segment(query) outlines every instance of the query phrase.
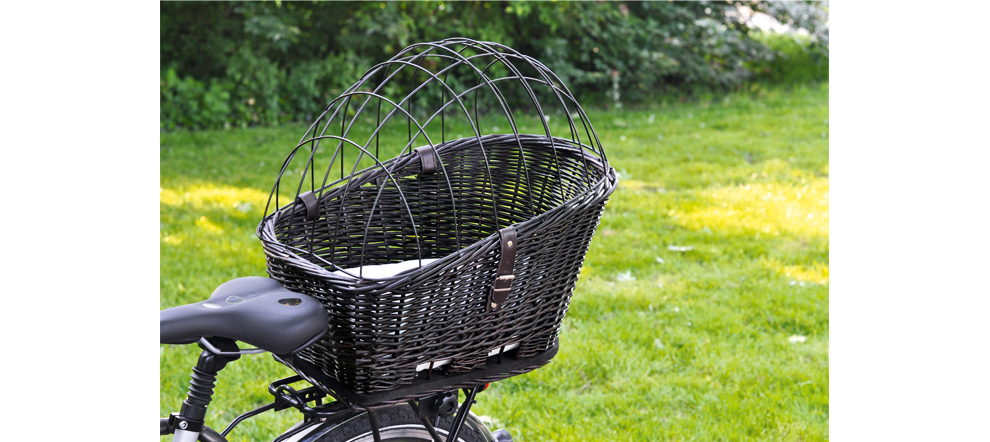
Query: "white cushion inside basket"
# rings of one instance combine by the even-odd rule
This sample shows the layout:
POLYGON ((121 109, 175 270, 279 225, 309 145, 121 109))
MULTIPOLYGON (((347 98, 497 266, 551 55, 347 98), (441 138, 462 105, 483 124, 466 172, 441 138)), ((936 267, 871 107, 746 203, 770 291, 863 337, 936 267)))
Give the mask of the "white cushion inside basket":
POLYGON ((332 274, 345 277, 349 277, 351 275, 365 279, 382 279, 391 277, 410 270, 415 269, 421 266, 426 266, 440 259, 434 257, 433 259, 411 260, 395 263, 375 265, 369 265, 332 272, 332 274))

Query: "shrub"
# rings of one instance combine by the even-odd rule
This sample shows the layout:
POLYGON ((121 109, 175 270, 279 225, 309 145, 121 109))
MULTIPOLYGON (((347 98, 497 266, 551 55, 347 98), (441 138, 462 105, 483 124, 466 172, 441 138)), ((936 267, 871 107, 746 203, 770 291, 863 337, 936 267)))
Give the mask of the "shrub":
POLYGON ((829 77, 829 68, 828 57, 815 47, 810 40, 810 36, 761 33, 755 37, 764 44, 773 55, 767 61, 755 63, 750 67, 756 74, 756 79, 772 83, 783 83, 788 84, 821 81, 827 81, 829 77))
POLYGON ((235 86, 232 96, 233 118, 238 121, 246 121, 250 124, 277 125, 282 119, 280 101, 280 88, 286 76, 285 70, 280 68, 272 61, 263 55, 258 55, 247 42, 239 48, 230 59, 226 76, 235 86))
POLYGON ((827 78, 828 54, 827 3, 789 2, 761 2, 745 3, 752 11, 765 12, 790 25, 807 29, 810 37, 795 41, 752 33, 739 14, 740 4, 725 2, 514 2, 488 1, 458 2, 333 2, 306 3, 280 2, 161 3, 162 128, 222 127, 226 123, 241 125, 276 125, 283 122, 309 120, 365 70, 409 44, 458 36, 500 42, 543 61, 565 81, 582 102, 634 102, 654 98, 658 92, 731 89, 751 80, 791 82, 827 78))
POLYGON ((168 69, 161 74, 161 87, 160 124, 163 129, 172 130, 181 128, 198 129, 221 127, 230 119, 231 108, 228 104, 231 97, 230 91, 231 87, 225 87, 215 79, 210 79, 208 87, 202 82, 189 77, 180 79, 174 69, 168 69))

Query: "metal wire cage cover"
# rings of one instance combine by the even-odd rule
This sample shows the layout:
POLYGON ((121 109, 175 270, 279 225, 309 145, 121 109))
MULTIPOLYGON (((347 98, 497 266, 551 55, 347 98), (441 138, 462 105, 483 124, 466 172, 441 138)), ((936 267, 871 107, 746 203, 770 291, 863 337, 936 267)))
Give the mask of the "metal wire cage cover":
MULTIPOLYGON (((269 275, 291 289, 317 298, 327 308, 330 319, 328 335, 298 355, 353 392, 364 393, 387 391, 411 384, 418 378, 484 370, 491 354, 525 361, 553 348, 586 253, 607 199, 616 186, 616 176, 586 115, 565 85, 542 63, 501 44, 456 38, 408 46, 388 61, 375 65, 327 106, 284 161, 257 231, 266 254, 269 275)), ((485 382, 533 370, 546 361, 508 373, 484 371, 485 382)))

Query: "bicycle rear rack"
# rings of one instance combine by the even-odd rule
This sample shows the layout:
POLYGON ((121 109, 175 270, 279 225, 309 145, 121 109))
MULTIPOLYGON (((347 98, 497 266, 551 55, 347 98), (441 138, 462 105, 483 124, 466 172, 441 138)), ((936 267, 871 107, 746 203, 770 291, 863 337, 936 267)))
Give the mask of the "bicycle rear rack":
MULTIPOLYGON (((290 385, 304 380, 301 376, 297 375, 275 381, 269 385, 269 393, 275 397, 273 402, 238 416, 221 432, 221 436, 225 437, 231 432, 233 428, 246 419, 270 410, 279 411, 290 408, 294 408, 304 415, 304 423, 335 418, 348 413, 359 413, 354 407, 340 400, 325 404, 321 403, 327 395, 323 390, 315 386, 308 387, 298 391, 290 385), (311 401, 315 403, 313 407, 308 406, 311 401)), ((296 432, 289 432, 279 437, 276 442, 280 441, 292 436, 296 432)), ((297 430, 302 430, 306 425, 302 425, 297 430)))
MULTIPOLYGON (((279 411, 290 408, 294 408, 304 415, 303 424, 277 438, 274 442, 281 442, 308 428, 307 423, 350 418, 363 412, 367 412, 375 442, 381 441, 380 428, 376 412, 377 407, 356 407, 347 401, 339 399, 324 404, 322 400, 329 395, 317 386, 311 386, 297 391, 291 384, 305 380, 302 376, 296 375, 273 382, 269 386, 269 393, 275 397, 273 402, 237 416, 219 435, 224 438, 240 423, 249 418, 270 410, 279 411)), ((416 400, 412 398, 406 402, 419 417, 422 424, 436 442, 444 441, 434 427, 439 424, 440 418, 453 416, 456 408, 456 417, 446 440, 456 440, 477 395, 488 388, 487 384, 463 389, 466 399, 458 408, 456 390, 434 394, 416 400)))

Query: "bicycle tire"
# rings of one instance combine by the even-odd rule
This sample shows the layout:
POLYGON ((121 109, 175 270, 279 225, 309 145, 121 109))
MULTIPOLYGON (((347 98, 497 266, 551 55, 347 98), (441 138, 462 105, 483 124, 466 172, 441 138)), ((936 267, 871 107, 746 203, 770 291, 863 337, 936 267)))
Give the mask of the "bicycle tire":
MULTIPOLYGON (((433 441, 429 433, 424 427, 417 415, 408 405, 402 404, 395 406, 377 410, 381 439, 396 442, 408 441, 413 442, 433 441)), ((305 438, 315 442, 370 442, 374 440, 371 430, 370 421, 366 413, 362 413, 328 429, 326 433, 313 438, 305 438)), ((465 422, 458 435, 458 442, 489 442, 494 440, 490 432, 473 414, 469 414, 469 418, 465 422)), ((442 418, 436 430, 442 437, 446 437, 449 429, 454 421, 454 417, 442 418)))
MULTIPOLYGON (((204 426, 197 439, 200 442, 227 442, 227 440, 217 432, 210 427, 204 426)), ((164 436, 172 433, 168 427, 168 418, 160 418, 160 436, 164 436)))

